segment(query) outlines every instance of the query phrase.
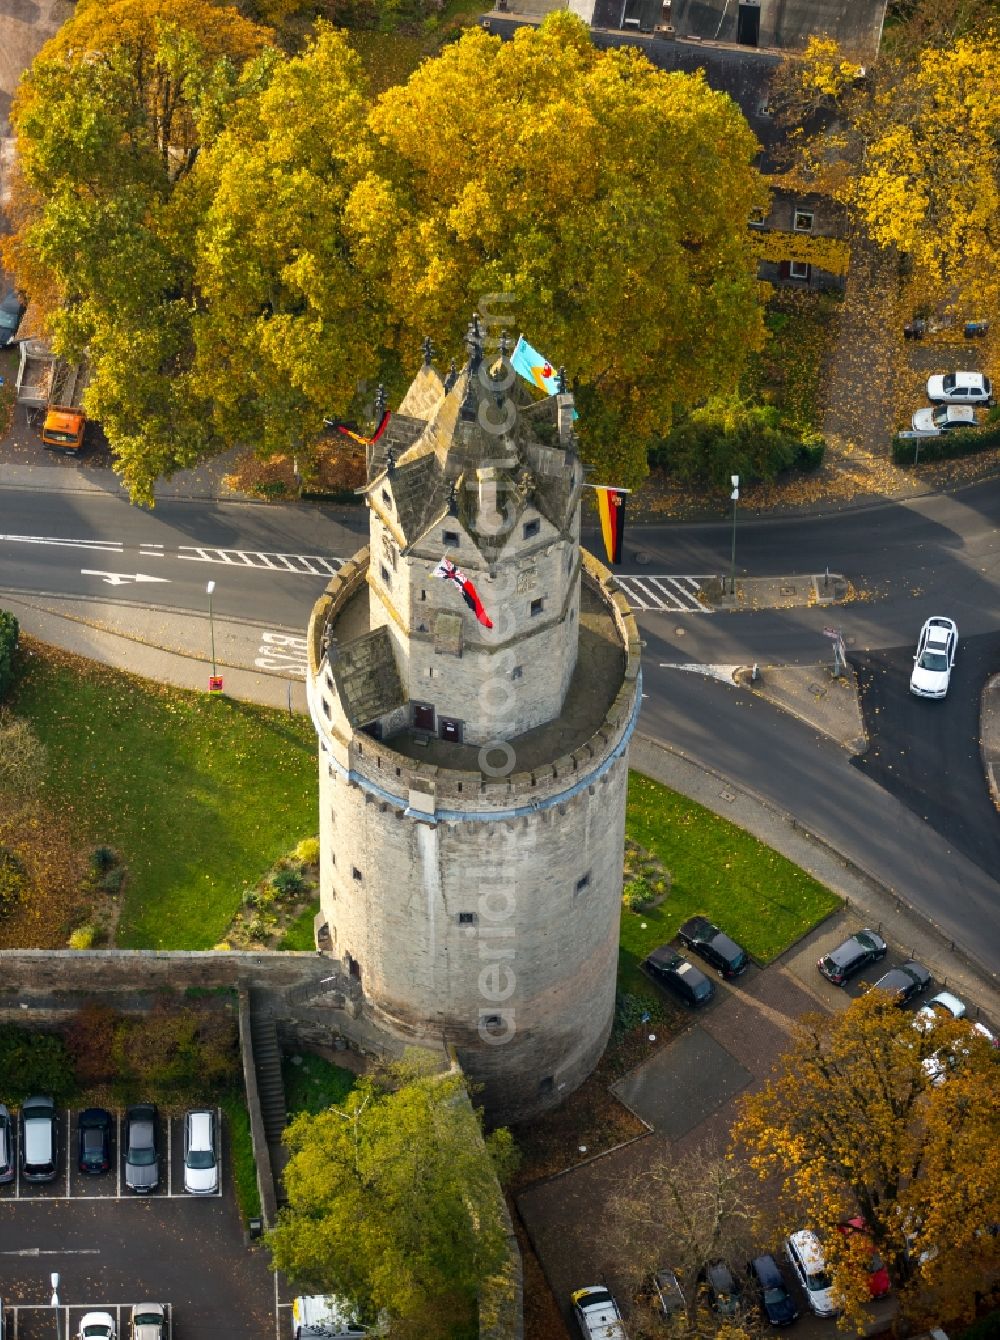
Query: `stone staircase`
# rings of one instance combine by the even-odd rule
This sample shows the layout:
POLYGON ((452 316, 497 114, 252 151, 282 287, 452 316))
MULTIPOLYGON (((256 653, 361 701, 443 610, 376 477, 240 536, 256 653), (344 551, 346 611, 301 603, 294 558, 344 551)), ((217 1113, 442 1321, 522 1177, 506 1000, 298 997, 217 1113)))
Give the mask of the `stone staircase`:
POLYGON ((284 1162, 281 1137, 287 1117, 281 1063, 281 1054, 274 1017, 264 998, 259 991, 250 989, 250 1013, 251 1035, 262 1120, 267 1141, 275 1167, 275 1174, 284 1162))

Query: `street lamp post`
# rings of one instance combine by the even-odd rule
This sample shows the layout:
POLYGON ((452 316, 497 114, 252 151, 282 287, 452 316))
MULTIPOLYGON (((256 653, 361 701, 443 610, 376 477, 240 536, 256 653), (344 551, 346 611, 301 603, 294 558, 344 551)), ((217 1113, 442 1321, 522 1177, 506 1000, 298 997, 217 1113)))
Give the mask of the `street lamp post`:
POLYGON ((735 595, 735 569, 737 505, 739 497, 739 488, 740 476, 733 474, 731 478, 732 491, 730 496, 733 503, 732 535, 731 554, 730 594, 735 595))
POLYGON ((215 587, 215 581, 208 581, 206 589, 209 601, 210 636, 211 644, 212 676, 213 680, 217 677, 214 635, 214 628, 213 605, 212 598, 215 587))
POLYGON ((50 1276, 52 1291, 50 1303, 54 1310, 56 1340, 59 1340, 60 1333, 59 1322, 59 1313, 60 1301, 58 1292, 60 1281, 60 1275, 54 1271, 50 1276))

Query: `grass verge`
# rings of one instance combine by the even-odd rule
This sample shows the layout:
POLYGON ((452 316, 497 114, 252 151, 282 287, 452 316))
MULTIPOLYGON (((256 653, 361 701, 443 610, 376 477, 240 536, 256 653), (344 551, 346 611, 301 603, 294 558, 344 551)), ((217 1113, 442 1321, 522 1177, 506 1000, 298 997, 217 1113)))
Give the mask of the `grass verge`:
POLYGON ((319 909, 319 901, 316 900, 303 910, 286 928, 277 946, 279 950, 300 951, 312 951, 315 947, 314 924, 315 916, 319 909))
POLYGON ((356 1085, 357 1077, 354 1072, 311 1053, 302 1053, 295 1056, 285 1056, 282 1067, 286 1106, 289 1119, 303 1111, 315 1115, 332 1105, 341 1103, 356 1085))
POLYGON ((315 832, 316 782, 315 734, 309 720, 252 705, 158 685, 26 639, 13 708, 30 722, 48 750, 48 772, 41 796, 49 808, 72 816, 82 841, 115 847, 128 871, 116 941, 122 947, 193 949, 210 947, 221 939, 240 902, 240 889, 255 882, 296 841, 315 832))
POLYGON ((242 1089, 231 1089, 222 1095, 219 1102, 227 1122, 230 1136, 230 1156, 238 1206, 244 1223, 261 1214, 261 1207, 248 1111, 242 1089))
POLYGON ((766 320, 768 336, 764 349, 749 358, 741 383, 741 391, 752 403, 774 404, 784 416, 818 431, 822 426, 826 359, 838 332, 841 303, 837 295, 777 290, 769 299, 766 320))
POLYGON ((626 827, 627 834, 659 859, 672 875, 671 893, 660 905, 640 914, 622 910, 619 989, 636 995, 657 996, 638 966, 652 948, 671 939, 684 919, 696 913, 706 913, 749 950, 757 962, 768 963, 838 907, 841 900, 800 868, 734 824, 635 771, 630 775, 626 827))

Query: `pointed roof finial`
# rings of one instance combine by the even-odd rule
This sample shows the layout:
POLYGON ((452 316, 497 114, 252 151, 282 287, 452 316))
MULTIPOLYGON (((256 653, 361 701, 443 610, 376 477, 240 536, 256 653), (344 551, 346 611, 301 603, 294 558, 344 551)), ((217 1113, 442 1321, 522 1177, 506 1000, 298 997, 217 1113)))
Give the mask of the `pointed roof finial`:
POLYGON ((431 366, 433 358, 433 347, 432 342, 429 336, 425 336, 422 342, 423 366, 428 369, 431 366))
POLYGON ((565 366, 560 366, 557 375, 557 389, 558 393, 562 394, 566 393, 567 387, 565 366))
POLYGON ((481 364, 483 353, 483 332, 479 322, 478 313, 474 312, 468 327, 465 344, 468 350, 470 371, 476 372, 481 364))
POLYGON ((449 392, 457 382, 458 376, 456 360, 453 357, 450 361, 449 371, 444 383, 445 392, 449 392))

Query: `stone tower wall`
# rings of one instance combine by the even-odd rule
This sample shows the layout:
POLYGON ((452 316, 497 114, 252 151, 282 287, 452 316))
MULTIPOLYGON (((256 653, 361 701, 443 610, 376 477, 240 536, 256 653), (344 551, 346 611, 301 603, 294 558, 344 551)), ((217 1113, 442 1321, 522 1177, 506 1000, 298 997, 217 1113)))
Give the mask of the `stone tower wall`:
POLYGON ((559 1101, 589 1074, 605 1045, 613 1014, 620 910, 628 742, 638 711, 640 646, 634 622, 609 573, 587 553, 579 554, 584 581, 599 592, 614 615, 625 653, 622 685, 597 732, 571 752, 531 769, 496 778, 417 762, 368 737, 345 731, 322 659, 323 630, 366 582, 367 554, 344 566, 316 607, 310 630, 310 705, 320 738, 321 900, 337 956, 356 965, 364 998, 373 1018, 422 1038, 434 1033, 455 1046, 467 1073, 482 1084, 491 1115, 504 1120, 523 1119, 559 1101))
POLYGON ((490 567, 455 518, 447 517, 410 552, 401 555, 388 516, 380 515, 379 504, 371 503, 369 588, 371 627, 387 626, 396 644, 408 699, 435 706, 437 715, 462 721, 465 742, 480 744, 496 736, 501 721, 505 735, 520 734, 558 716, 576 664, 576 622, 579 617, 579 545, 561 537, 548 520, 530 512, 520 518, 500 559, 490 567), (456 587, 431 575, 446 551, 475 584, 495 628, 487 631, 471 617, 456 587), (462 621, 461 658, 443 649, 435 628, 438 614, 458 616, 462 621), (526 540, 521 533, 526 520, 539 522, 539 534, 526 540), (444 543, 445 532, 460 535, 460 545, 444 543), (541 600, 542 609, 532 614, 533 602, 541 600))

